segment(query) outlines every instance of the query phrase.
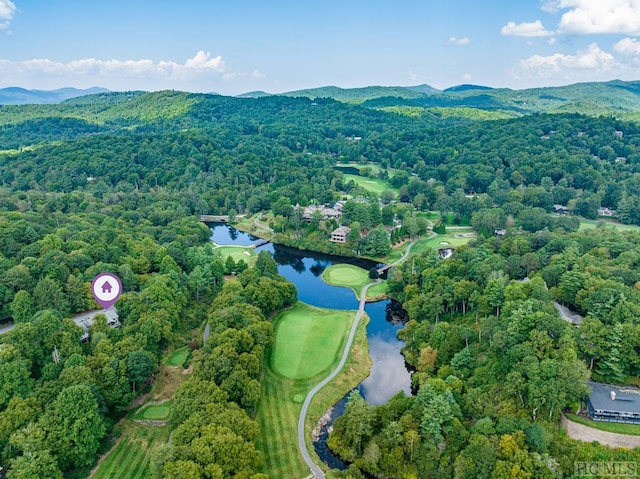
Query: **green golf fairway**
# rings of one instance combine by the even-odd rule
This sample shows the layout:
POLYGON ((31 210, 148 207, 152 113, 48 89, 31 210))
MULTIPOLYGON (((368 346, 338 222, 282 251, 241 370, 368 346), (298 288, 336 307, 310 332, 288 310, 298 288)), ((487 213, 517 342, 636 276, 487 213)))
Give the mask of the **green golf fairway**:
POLYGON ((329 369, 338 359, 349 329, 355 317, 355 311, 340 311, 317 308, 299 302, 294 307, 279 314, 275 319, 276 339, 271 359, 273 370, 289 379, 300 379, 311 378, 329 369))
POLYGON ((336 286, 349 287, 355 292, 358 299, 360 298, 361 292, 363 287, 372 281, 368 275, 368 271, 356 266, 347 264, 337 264, 326 268, 322 274, 322 279, 329 284, 336 286))

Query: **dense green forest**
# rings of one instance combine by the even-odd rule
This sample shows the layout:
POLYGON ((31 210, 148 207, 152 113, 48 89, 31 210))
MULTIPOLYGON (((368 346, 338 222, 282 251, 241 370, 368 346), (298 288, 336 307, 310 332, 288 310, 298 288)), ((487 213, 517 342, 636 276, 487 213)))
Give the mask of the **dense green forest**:
POLYGON ((623 383, 640 375, 640 357, 638 295, 640 234, 602 228, 583 233, 512 234, 502 239, 481 237, 474 245, 458 248, 452 259, 442 260, 434 250, 423 254, 396 270, 391 282, 392 293, 407 309, 410 320, 400 334, 406 342, 404 357, 415 370, 413 380, 417 395, 407 398, 401 393, 382 406, 369 407, 356 390, 349 398, 345 414, 337 420, 329 444, 339 455, 354 465, 340 477, 361 477, 359 470, 377 477, 442 477, 471 478, 524 477, 551 478, 572 475, 575 461, 638 461, 638 451, 614 450, 594 444, 577 444, 558 431, 558 421, 563 408, 574 407, 587 394, 586 377, 612 383, 623 383), (555 300, 577 307, 587 317, 579 328, 559 318, 551 301, 555 300))
MULTIPOLYGON (((254 445, 258 427, 252 418, 259 398, 264 356, 272 341, 271 314, 296 301, 295 288, 278 276, 275 262, 261 254, 253 267, 224 283, 225 264, 208 242, 211 231, 197 220, 199 214, 251 214, 266 211, 277 242, 348 255, 384 256, 398 236, 388 238, 384 229, 402 220, 403 238, 427 231, 426 211, 448 212, 453 223, 473 225, 479 240, 443 262, 434 251, 419 256, 398 269, 391 278, 391 294, 403 303, 411 319, 402 333, 407 361, 414 367, 415 398, 396 397, 387 404, 373 409, 354 395, 330 442, 336 452, 354 464, 346 476, 359 477, 357 469, 382 477, 552 477, 571 470, 572 461, 591 458, 636 460, 635 452, 614 452, 596 445, 576 445, 555 429, 561 411, 584 396, 586 376, 619 383, 640 373, 637 319, 640 248, 638 235, 599 228, 580 233, 577 215, 595 220, 600 206, 615 209, 622 223, 640 224, 640 126, 595 105, 596 117, 567 112, 530 114, 493 103, 463 105, 456 115, 444 111, 459 104, 429 106, 376 99, 356 105, 325 98, 288 97, 234 98, 169 91, 106 93, 67 100, 59 105, 0 106, 0 322, 12 319, 17 325, 0 349, 0 457, 9 479, 83 477, 112 442, 113 424, 124 415, 133 398, 150 387, 164 351, 208 321, 212 337, 201 347, 193 343, 193 374, 176 395, 172 414, 173 442, 154 459, 155 475, 168 479, 183 477, 259 478, 261 458, 254 445), (123 328, 111 330, 104 317, 93 323, 90 342, 81 342, 82 330, 67 317, 94 307, 89 290, 90 280, 102 270, 119 274, 126 292, 117 304, 123 328), (332 203, 345 199, 342 220, 302 222, 301 207, 332 203), (579 330, 565 324, 554 311, 553 299, 587 316, 579 330), (335 165, 351 163, 358 176, 384 182, 388 189, 376 194, 357 183, 335 165), (327 237, 338 224, 349 224, 354 232, 346 244, 328 244, 327 237), (572 215, 553 215, 554 205, 564 205, 572 215), (494 237, 494 230, 506 228, 504 239, 494 237)), ((471 97, 471 88, 451 93, 471 97)), ((425 101, 421 92, 405 101, 425 101)))

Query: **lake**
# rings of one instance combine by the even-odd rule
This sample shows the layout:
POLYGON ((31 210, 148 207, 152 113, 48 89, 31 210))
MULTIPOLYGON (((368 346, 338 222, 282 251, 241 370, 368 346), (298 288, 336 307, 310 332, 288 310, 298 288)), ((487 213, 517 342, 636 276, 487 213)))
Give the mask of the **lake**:
MULTIPOLYGON (((384 403, 399 391, 404 391, 407 395, 411 395, 411 378, 401 352, 404 342, 397 338, 397 331, 404 326, 405 312, 398 303, 390 300, 366 304, 365 310, 370 319, 367 329, 367 337, 372 365, 369 376, 357 388, 370 405, 379 405, 384 403)), ((271 252, 278 266, 279 273, 293 283, 298 290, 298 300, 311 305, 330 309, 357 310, 360 304, 352 290, 327 284, 321 278, 322 272, 331 265, 345 263, 354 264, 367 270, 378 264, 369 260, 334 256, 272 244, 267 244, 256 248, 258 252, 264 250, 271 252)), ((220 245, 231 244, 247 246, 259 242, 259 238, 237 230, 231 226, 224 224, 214 224, 212 228, 212 241, 220 245)), ((321 431, 320 438, 314 445, 320 458, 333 468, 344 468, 343 464, 329 452, 326 446, 327 429, 331 424, 344 410, 345 398, 334 407, 331 422, 321 431)))

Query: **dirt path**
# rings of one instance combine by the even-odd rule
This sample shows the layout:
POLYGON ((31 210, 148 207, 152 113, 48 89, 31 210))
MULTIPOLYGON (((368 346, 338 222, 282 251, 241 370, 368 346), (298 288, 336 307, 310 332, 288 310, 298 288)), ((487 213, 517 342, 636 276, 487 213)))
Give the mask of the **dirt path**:
POLYGON ((564 415, 562 418, 562 425, 568 436, 574 439, 586 442, 590 442, 597 441, 602 444, 612 447, 626 448, 630 449, 640 447, 640 436, 634 436, 614 433, 603 431, 570 421, 564 415))

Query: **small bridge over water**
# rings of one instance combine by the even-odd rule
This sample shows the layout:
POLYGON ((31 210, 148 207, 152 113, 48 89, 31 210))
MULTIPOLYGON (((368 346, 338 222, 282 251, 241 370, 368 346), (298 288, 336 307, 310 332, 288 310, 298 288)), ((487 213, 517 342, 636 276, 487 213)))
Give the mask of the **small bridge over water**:
POLYGON ((270 240, 265 239, 261 239, 254 244, 250 247, 254 249, 265 245, 270 243, 270 240))
POLYGON ((229 221, 229 216, 227 215, 206 215, 204 214, 199 216, 199 221, 204 222, 223 222, 225 223, 229 221))
POLYGON ((395 265, 392 264, 388 264, 383 266, 382 267, 377 269, 379 275, 381 275, 386 272, 395 265))

